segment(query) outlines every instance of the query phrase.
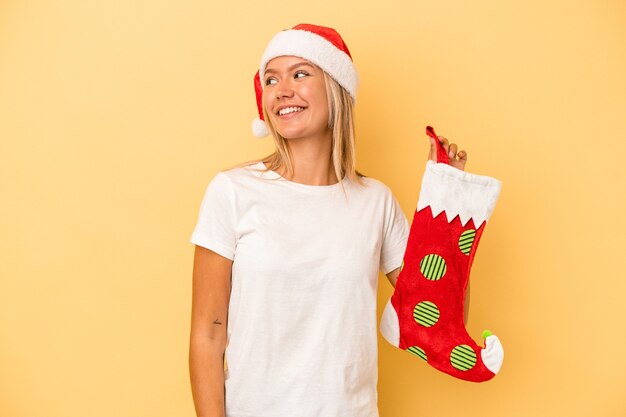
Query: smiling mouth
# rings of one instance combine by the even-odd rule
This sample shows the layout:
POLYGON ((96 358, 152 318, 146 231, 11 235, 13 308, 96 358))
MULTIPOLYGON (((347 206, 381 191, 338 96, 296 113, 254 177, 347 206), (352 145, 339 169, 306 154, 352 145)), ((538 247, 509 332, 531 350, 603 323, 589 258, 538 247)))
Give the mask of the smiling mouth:
POLYGON ((282 109, 277 112, 277 115, 281 116, 293 113, 301 112, 302 111, 306 108, 302 107, 292 106, 294 107, 287 107, 282 109))

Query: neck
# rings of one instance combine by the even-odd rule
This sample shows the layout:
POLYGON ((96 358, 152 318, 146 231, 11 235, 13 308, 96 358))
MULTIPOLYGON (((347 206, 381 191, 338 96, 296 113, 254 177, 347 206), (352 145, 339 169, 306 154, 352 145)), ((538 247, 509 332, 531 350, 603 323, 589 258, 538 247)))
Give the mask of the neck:
POLYGON ((292 177, 287 177, 284 171, 279 174, 290 181, 300 183, 307 185, 315 185, 322 186, 336 184, 338 180, 334 172, 331 161, 332 132, 329 131, 318 137, 287 139, 288 145, 291 151, 294 171, 292 177))

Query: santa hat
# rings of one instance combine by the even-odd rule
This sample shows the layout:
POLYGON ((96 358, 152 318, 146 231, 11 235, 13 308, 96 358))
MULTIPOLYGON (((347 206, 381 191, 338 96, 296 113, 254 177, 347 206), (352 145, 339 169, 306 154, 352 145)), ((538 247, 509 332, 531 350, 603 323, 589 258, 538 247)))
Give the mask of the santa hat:
POLYGON ((262 99, 263 89, 261 81, 264 77, 266 65, 271 59, 281 56, 295 56, 305 59, 319 67, 347 90, 354 103, 356 96, 356 92, 358 81, 357 73, 347 46, 337 31, 331 28, 308 24, 299 24, 290 29, 281 31, 273 37, 262 56, 259 68, 254 78, 254 85, 258 112, 259 116, 252 122, 252 129, 255 136, 263 137, 268 135, 268 130, 264 120, 262 99))

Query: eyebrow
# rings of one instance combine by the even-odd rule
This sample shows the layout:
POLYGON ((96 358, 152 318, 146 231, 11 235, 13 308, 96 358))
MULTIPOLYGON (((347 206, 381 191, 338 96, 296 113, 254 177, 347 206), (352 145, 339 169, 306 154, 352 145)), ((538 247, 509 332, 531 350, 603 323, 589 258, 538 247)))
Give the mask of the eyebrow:
MULTIPOLYGON (((300 61, 302 62, 299 62, 290 66, 287 70, 290 71, 298 67, 303 66, 308 66, 312 68, 313 68, 313 65, 305 61, 300 61)), ((277 71, 271 68, 267 68, 264 73, 266 74, 271 73, 276 73, 277 71)))

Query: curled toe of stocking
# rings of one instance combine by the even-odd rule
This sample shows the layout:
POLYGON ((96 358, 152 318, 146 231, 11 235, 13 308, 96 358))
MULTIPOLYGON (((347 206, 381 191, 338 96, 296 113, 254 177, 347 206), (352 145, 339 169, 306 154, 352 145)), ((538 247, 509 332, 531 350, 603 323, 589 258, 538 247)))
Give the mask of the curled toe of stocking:
POLYGON ((504 355, 504 351, 502 345, 497 336, 493 335, 489 335, 485 340, 486 346, 481 352, 482 360, 484 364, 489 370, 495 374, 498 373, 502 365, 504 355))

